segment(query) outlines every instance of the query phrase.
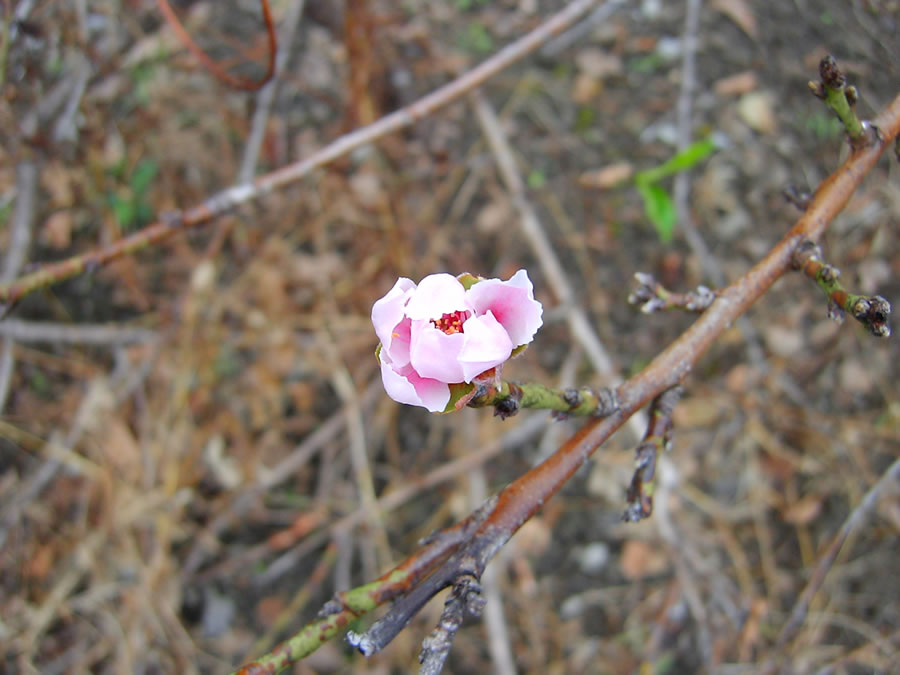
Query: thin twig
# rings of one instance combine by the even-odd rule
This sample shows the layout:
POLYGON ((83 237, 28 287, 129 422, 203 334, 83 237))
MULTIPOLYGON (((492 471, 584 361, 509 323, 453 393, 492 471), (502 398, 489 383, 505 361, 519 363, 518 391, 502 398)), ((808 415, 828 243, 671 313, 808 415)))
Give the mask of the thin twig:
POLYGON ((824 582, 849 536, 863 525, 871 516, 882 494, 891 488, 896 489, 900 478, 900 459, 894 461, 874 486, 869 490, 847 518, 822 555, 805 588, 798 598, 792 610, 788 621, 781 630, 777 643, 779 650, 785 647, 805 620, 811 601, 824 582))
POLYGON ((8 319, 0 323, 0 336, 23 343, 41 343, 109 346, 121 346, 138 343, 151 342, 158 338, 158 333, 149 329, 112 324, 74 324, 32 321, 15 319, 8 319))
POLYGON ((261 7, 268 40, 268 54, 266 71, 262 78, 255 80, 232 76, 208 56, 196 43, 184 28, 174 11, 167 0, 157 0, 158 8, 183 44, 206 69, 222 82, 236 89, 248 91, 256 91, 265 85, 271 78, 275 71, 275 61, 277 49, 277 40, 268 0, 260 0, 261 7))
POLYGON ((476 67, 410 105, 386 116, 373 123, 342 136, 305 159, 256 178, 252 183, 233 186, 214 195, 199 205, 168 217, 112 244, 59 262, 49 264, 8 284, 0 284, 0 302, 14 302, 39 288, 56 283, 87 271, 95 270, 117 259, 169 239, 184 229, 199 226, 240 205, 297 181, 319 168, 362 146, 389 134, 410 126, 460 98, 498 73, 537 49, 548 40, 568 28, 592 7, 598 0, 575 0, 533 30, 497 52, 476 67))
MULTIPOLYGON (((488 646, 496 675, 515 675, 516 671, 499 584, 499 579, 506 576, 505 571, 506 563, 502 557, 486 570, 481 580, 483 597, 485 601, 484 620, 488 638, 488 646)), ((469 498, 473 510, 488 499, 487 480, 482 465, 470 474, 469 485, 469 498)), ((474 437, 475 425, 468 425, 467 428, 474 437)), ((470 438, 474 446, 478 444, 478 438, 470 438)))
MULTIPOLYGON (((681 86, 677 103, 677 150, 684 151, 692 142, 692 108, 694 92, 696 87, 696 56, 698 41, 699 17, 703 0, 687 0, 682 46, 681 86)), ((689 204, 691 177, 690 169, 676 174, 673 185, 673 195, 679 227, 692 251, 713 284, 718 287, 726 284, 726 278, 718 260, 712 253, 694 221, 689 204)), ((745 340, 750 360, 758 370, 767 371, 767 365, 757 332, 748 318, 742 317, 736 323, 745 340)))
MULTIPOLYGON (((525 184, 519 172, 509 142, 491 105, 477 90, 472 97, 473 105, 484 135, 496 159, 499 171, 513 202, 519 213, 521 228, 551 287, 565 310, 573 338, 582 345, 596 372, 612 383, 621 382, 611 358, 594 330, 586 314, 579 304, 573 288, 534 209, 526 195, 525 184)), ((647 423, 641 414, 629 422, 636 438, 640 438, 647 423)))
POLYGON ((270 112, 281 79, 287 66, 289 56, 305 5, 305 0, 295 0, 289 7, 284 18, 281 33, 278 37, 278 46, 273 77, 262 87, 256 98, 256 107, 251 123, 251 129, 247 139, 237 179, 238 184, 250 182, 254 175, 270 112))
MULTIPOLYGON (((19 273, 26 260, 32 236, 34 211, 37 183, 37 168, 34 162, 27 160, 19 163, 16 168, 17 180, 15 209, 10 222, 9 238, 7 251, 0 274, 0 283, 7 283, 14 279, 19 273)), ((0 357, 0 414, 5 407, 15 369, 14 348, 14 339, 8 336, 3 341, 0 357)), ((7 310, 0 304, 0 315, 7 310)))

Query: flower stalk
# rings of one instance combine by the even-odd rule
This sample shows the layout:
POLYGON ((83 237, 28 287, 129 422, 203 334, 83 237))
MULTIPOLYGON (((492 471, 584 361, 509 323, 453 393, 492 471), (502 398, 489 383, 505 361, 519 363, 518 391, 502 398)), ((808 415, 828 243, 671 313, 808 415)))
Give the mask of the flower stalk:
POLYGON ((617 397, 613 390, 606 388, 595 391, 587 387, 562 389, 549 387, 538 383, 517 383, 500 380, 490 384, 479 384, 467 405, 474 408, 495 407, 494 415, 503 419, 515 415, 522 408, 552 410, 557 418, 570 416, 589 417, 606 417, 618 409, 617 397))

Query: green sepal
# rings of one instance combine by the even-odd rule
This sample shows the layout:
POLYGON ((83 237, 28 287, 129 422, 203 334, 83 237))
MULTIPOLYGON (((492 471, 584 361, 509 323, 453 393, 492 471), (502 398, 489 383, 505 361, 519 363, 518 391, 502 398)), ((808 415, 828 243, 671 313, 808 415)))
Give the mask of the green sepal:
POLYGON ((383 344, 379 342, 379 343, 376 348, 374 353, 375 353, 376 360, 378 361, 379 365, 381 364, 380 355, 382 348, 383 344))
POLYGON ((513 349, 511 353, 510 358, 516 357, 523 353, 528 347, 528 343, 517 346, 513 349))
POLYGON ((450 390, 450 398, 447 405, 441 414, 451 413, 460 410, 468 404, 475 394, 476 386, 474 383, 453 383, 448 385, 450 390))
POLYGON ((469 290, 472 286, 479 282, 483 280, 483 279, 474 275, 470 273, 466 272, 461 274, 456 277, 461 284, 465 290, 469 290))

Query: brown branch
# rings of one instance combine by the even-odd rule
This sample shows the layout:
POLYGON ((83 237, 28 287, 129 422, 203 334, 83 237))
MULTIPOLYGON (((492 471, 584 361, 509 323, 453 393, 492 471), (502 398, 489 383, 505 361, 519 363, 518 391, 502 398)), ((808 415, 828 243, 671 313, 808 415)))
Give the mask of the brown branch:
MULTIPOLYGON (((465 594, 465 608, 478 609, 473 600, 474 587, 465 580, 479 580, 487 564, 517 530, 539 510, 607 439, 650 400, 681 383, 716 339, 781 277, 792 269, 795 248, 805 239, 818 240, 830 222, 845 206, 856 189, 883 153, 900 133, 900 99, 899 95, 873 122, 883 131, 881 137, 871 145, 854 151, 837 171, 823 182, 800 219, 768 255, 741 278, 719 292, 715 300, 693 325, 637 375, 618 387, 619 409, 609 417, 590 420, 548 459, 510 484, 477 512, 487 516, 483 518, 471 516, 463 522, 467 531, 474 522, 477 526, 463 543, 457 543, 457 537, 465 533, 458 525, 448 531, 455 533, 450 545, 440 552, 453 551, 421 584, 410 584, 404 575, 402 585, 409 590, 365 634, 353 636, 353 643, 365 653, 375 653, 401 630, 424 603, 444 588, 452 586, 465 594)), ((442 651, 444 642, 452 636, 460 605, 457 600, 448 610, 448 625, 426 644, 423 658, 428 662, 439 658, 431 652, 442 651)), ((311 624, 278 648, 279 668, 294 662, 284 654, 291 653, 294 660, 306 655, 291 649, 295 640, 317 624, 311 624)), ((411 556, 398 569, 414 564, 428 552, 430 564, 437 557, 427 549, 411 556)), ((273 663, 268 655, 240 673, 270 672, 255 668, 273 663)), ((402 593, 396 585, 389 594, 402 593)), ((390 579, 393 571, 381 578, 390 579)))
POLYGON ((185 229, 205 224, 237 206, 259 198, 265 194, 293 183, 359 147, 371 143, 384 136, 410 126, 460 98, 501 71, 534 51, 551 38, 564 31, 596 4, 597 0, 575 0, 533 30, 502 49, 474 68, 415 102, 388 115, 371 124, 344 135, 305 159, 259 177, 252 182, 231 187, 212 196, 203 203, 181 212, 161 217, 160 221, 114 243, 56 263, 48 264, 7 284, 0 284, 0 302, 13 303, 35 290, 57 283, 87 271, 93 271, 117 259, 153 245, 162 243, 185 229))
POLYGON ((268 0, 260 0, 261 9, 267 33, 268 47, 268 55, 266 71, 262 78, 255 80, 237 77, 230 74, 206 54, 197 44, 185 29, 167 0, 157 0, 159 10, 183 44, 206 69, 222 82, 236 89, 247 91, 256 91, 260 89, 271 79, 275 72, 277 45, 277 40, 268 0))

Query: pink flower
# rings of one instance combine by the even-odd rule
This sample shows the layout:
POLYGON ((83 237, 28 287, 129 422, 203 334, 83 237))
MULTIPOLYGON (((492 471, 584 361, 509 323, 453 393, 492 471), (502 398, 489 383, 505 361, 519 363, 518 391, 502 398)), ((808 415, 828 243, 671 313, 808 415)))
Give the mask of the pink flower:
POLYGON ((471 382, 478 375, 505 362, 516 347, 529 343, 542 323, 542 305, 534 299, 532 284, 524 270, 519 270, 507 281, 492 279, 478 281, 467 290, 458 279, 449 274, 436 274, 425 277, 418 286, 408 278, 400 278, 391 290, 372 307, 372 321, 381 343, 379 355, 384 386, 389 396, 397 402, 422 406, 433 412, 444 411, 450 399, 449 384, 471 382))

